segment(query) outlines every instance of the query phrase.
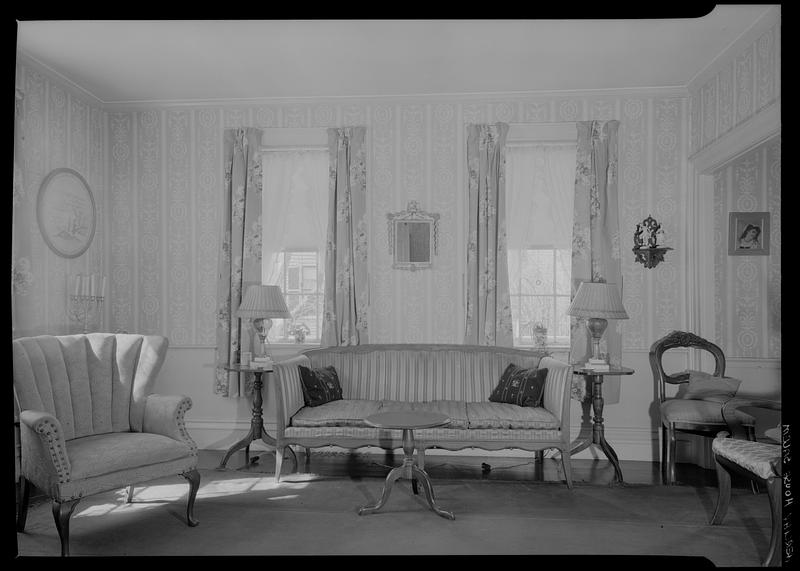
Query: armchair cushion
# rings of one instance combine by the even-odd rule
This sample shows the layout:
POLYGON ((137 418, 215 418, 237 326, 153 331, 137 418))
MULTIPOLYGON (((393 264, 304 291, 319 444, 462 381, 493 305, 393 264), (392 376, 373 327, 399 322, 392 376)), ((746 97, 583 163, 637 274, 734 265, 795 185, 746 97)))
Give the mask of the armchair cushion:
POLYGON ((89 478, 116 472, 134 469, 147 465, 163 463, 193 455, 194 451, 186 444, 160 434, 127 432, 128 433, 111 433, 89 436, 71 440, 66 445, 72 468, 71 479, 75 480, 89 478))
MULTIPOLYGON (((667 424, 676 422, 707 423, 726 425, 722 415, 722 405, 726 399, 712 397, 705 400, 698 400, 677 398, 664 401, 661 405, 661 415, 662 423, 667 424)), ((752 416, 737 410, 736 414, 742 418, 742 425, 754 425, 755 420, 752 416)))
POLYGON ((735 396, 742 381, 731 377, 720 377, 711 375, 701 371, 687 371, 689 374, 689 381, 680 385, 677 393, 675 397, 685 399, 703 400, 709 397, 726 397, 730 398, 735 396))

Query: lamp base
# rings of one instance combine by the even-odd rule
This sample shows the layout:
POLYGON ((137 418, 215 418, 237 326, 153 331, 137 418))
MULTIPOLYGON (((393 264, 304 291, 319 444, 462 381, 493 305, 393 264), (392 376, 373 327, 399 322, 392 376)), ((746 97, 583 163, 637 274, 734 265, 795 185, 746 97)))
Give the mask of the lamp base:
POLYGON ((608 320, 603 318, 588 318, 586 324, 587 329, 591 335, 592 341, 592 358, 586 363, 588 364, 593 362, 597 364, 604 363, 606 362, 600 358, 600 341, 608 325, 608 320))

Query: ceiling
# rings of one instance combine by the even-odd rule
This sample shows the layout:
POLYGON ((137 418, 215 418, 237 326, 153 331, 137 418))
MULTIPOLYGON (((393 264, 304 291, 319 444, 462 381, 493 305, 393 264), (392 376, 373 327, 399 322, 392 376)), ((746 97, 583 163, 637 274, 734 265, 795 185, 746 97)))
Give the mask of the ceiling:
POLYGON ((700 18, 605 20, 219 20, 22 21, 18 23, 18 48, 24 53, 103 103, 165 102, 342 96, 368 96, 669 87, 683 87, 774 6, 762 5, 725 5, 700 18))

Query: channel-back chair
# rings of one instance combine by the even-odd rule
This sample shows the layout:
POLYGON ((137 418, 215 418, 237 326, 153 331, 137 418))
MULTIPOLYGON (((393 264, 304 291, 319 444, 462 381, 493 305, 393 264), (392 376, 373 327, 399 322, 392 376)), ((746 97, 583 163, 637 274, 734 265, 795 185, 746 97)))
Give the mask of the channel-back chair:
POLYGON ((189 526, 198 525, 192 510, 200 482, 197 466, 197 446, 186 430, 184 416, 193 403, 187 396, 153 394, 153 386, 166 354, 168 339, 162 336, 127 334, 93 333, 78 335, 24 337, 12 340, 13 384, 20 425, 21 455, 17 532, 24 532, 31 484, 52 500, 52 511, 61 544, 61 556, 69 555, 69 521, 76 506, 82 497, 114 489, 129 487, 127 501, 131 502, 133 485, 158 478, 179 474, 187 479, 190 485, 186 516, 189 526))
POLYGON ((731 475, 735 474, 766 487, 771 513, 771 528, 769 548, 762 562, 762 566, 779 566, 781 562, 781 550, 779 546, 782 533, 782 453, 780 427, 765 431, 765 441, 752 441, 747 438, 747 430, 742 427, 742 415, 737 413, 742 408, 758 408, 781 411, 781 402, 774 400, 733 398, 723 405, 722 413, 729 429, 721 431, 712 443, 718 481, 718 500, 709 524, 716 525, 722 523, 729 507, 731 495, 731 475))
MULTIPOLYGON (((663 356, 668 350, 678 348, 693 348, 707 351, 713 356, 715 363, 713 376, 722 379, 725 375, 726 359, 723 351, 719 346, 690 332, 673 331, 652 343, 649 353, 649 360, 656 385, 660 419, 661 463, 662 480, 665 485, 676 484, 676 432, 683 432, 712 438, 727 426, 722 416, 722 405, 728 398, 710 398, 701 400, 667 397, 666 384, 681 384, 689 382, 691 374, 688 370, 670 375, 666 372, 663 365, 663 356)), ((743 426, 749 440, 755 440, 754 421, 752 416, 737 412, 742 418, 743 426)))

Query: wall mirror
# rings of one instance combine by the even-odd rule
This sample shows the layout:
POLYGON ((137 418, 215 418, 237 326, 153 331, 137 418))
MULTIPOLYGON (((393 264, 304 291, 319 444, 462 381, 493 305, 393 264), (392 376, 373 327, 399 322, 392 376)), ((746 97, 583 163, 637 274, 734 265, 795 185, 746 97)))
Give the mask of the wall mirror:
POLYGON ((389 248, 393 261, 392 268, 413 270, 431 267, 433 257, 437 252, 438 226, 439 215, 426 212, 420 209, 417 201, 410 201, 406 210, 387 214, 389 243, 389 248))

